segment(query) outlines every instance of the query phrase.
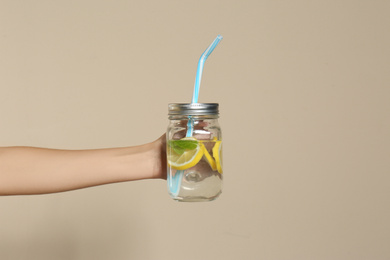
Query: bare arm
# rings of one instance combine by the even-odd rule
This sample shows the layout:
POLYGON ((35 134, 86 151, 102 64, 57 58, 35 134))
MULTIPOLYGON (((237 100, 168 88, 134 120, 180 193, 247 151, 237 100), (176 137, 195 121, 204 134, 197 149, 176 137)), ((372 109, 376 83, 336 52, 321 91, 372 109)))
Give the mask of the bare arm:
POLYGON ((163 136, 155 141, 147 144, 131 147, 88 150, 62 150, 28 147, 6 147, 0 148, 0 195, 44 194, 72 190, 110 183, 145 179, 166 178, 165 151, 165 136, 163 136))

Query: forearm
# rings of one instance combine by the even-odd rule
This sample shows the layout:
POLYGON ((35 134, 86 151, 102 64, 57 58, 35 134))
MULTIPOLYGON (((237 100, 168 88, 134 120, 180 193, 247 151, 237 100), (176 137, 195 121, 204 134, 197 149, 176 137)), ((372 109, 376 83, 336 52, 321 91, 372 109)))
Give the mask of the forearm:
POLYGON ((26 147, 12 147, 0 148, 0 195, 25 194, 37 194, 58 192, 117 182, 157 178, 163 178, 163 171, 161 163, 161 142, 156 141, 151 143, 139 146, 122 148, 87 150, 61 150, 26 147))

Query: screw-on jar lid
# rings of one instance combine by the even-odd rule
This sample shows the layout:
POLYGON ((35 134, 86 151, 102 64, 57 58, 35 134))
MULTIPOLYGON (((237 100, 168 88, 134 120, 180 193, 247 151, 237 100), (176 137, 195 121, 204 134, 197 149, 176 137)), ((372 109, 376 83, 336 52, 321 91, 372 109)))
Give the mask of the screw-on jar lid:
POLYGON ((168 107, 170 117, 172 115, 218 115, 219 111, 219 104, 217 103, 170 103, 168 107))

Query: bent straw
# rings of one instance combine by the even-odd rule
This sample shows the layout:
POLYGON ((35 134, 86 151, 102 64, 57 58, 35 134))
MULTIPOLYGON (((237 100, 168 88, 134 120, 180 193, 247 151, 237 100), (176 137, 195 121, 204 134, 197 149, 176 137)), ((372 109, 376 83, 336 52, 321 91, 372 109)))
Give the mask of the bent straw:
POLYGON ((198 103, 199 91, 202 75, 205 61, 215 48, 222 39, 223 37, 220 35, 218 35, 214 41, 211 44, 204 52, 201 56, 198 63, 197 72, 195 82, 193 95, 191 104, 192 103, 198 103))
MULTIPOLYGON (((219 34, 215 39, 203 53, 200 58, 198 62, 197 72, 195 80, 193 95, 191 104, 192 103, 198 103, 200 85, 204 66, 206 60, 213 51, 218 44, 222 39, 223 37, 219 34)), ((193 122, 191 118, 189 119, 187 126, 187 132, 186 136, 191 138, 193 131, 193 122)))
MULTIPOLYGON (((213 51, 218 44, 223 38, 220 34, 215 39, 209 46, 202 54, 198 62, 198 64, 195 82, 192 100, 191 104, 192 103, 198 103, 199 92, 201 80, 202 75, 205 62, 208 57, 213 51)), ((179 193, 182 180, 184 172, 184 170, 178 170, 171 180, 169 175, 168 178, 168 186, 170 191, 175 198, 179 193)), ((191 137, 193 134, 193 121, 190 116, 190 119, 188 120, 186 137, 191 137)))

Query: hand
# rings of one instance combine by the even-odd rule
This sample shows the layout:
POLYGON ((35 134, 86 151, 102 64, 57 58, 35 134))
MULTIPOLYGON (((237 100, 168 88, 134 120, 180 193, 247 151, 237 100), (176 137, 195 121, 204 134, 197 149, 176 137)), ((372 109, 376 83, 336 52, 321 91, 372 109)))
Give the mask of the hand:
POLYGON ((154 174, 155 178, 166 179, 167 177, 167 170, 166 149, 166 134, 165 134, 160 137, 160 138, 153 142, 152 143, 154 148, 155 156, 155 170, 154 174))

